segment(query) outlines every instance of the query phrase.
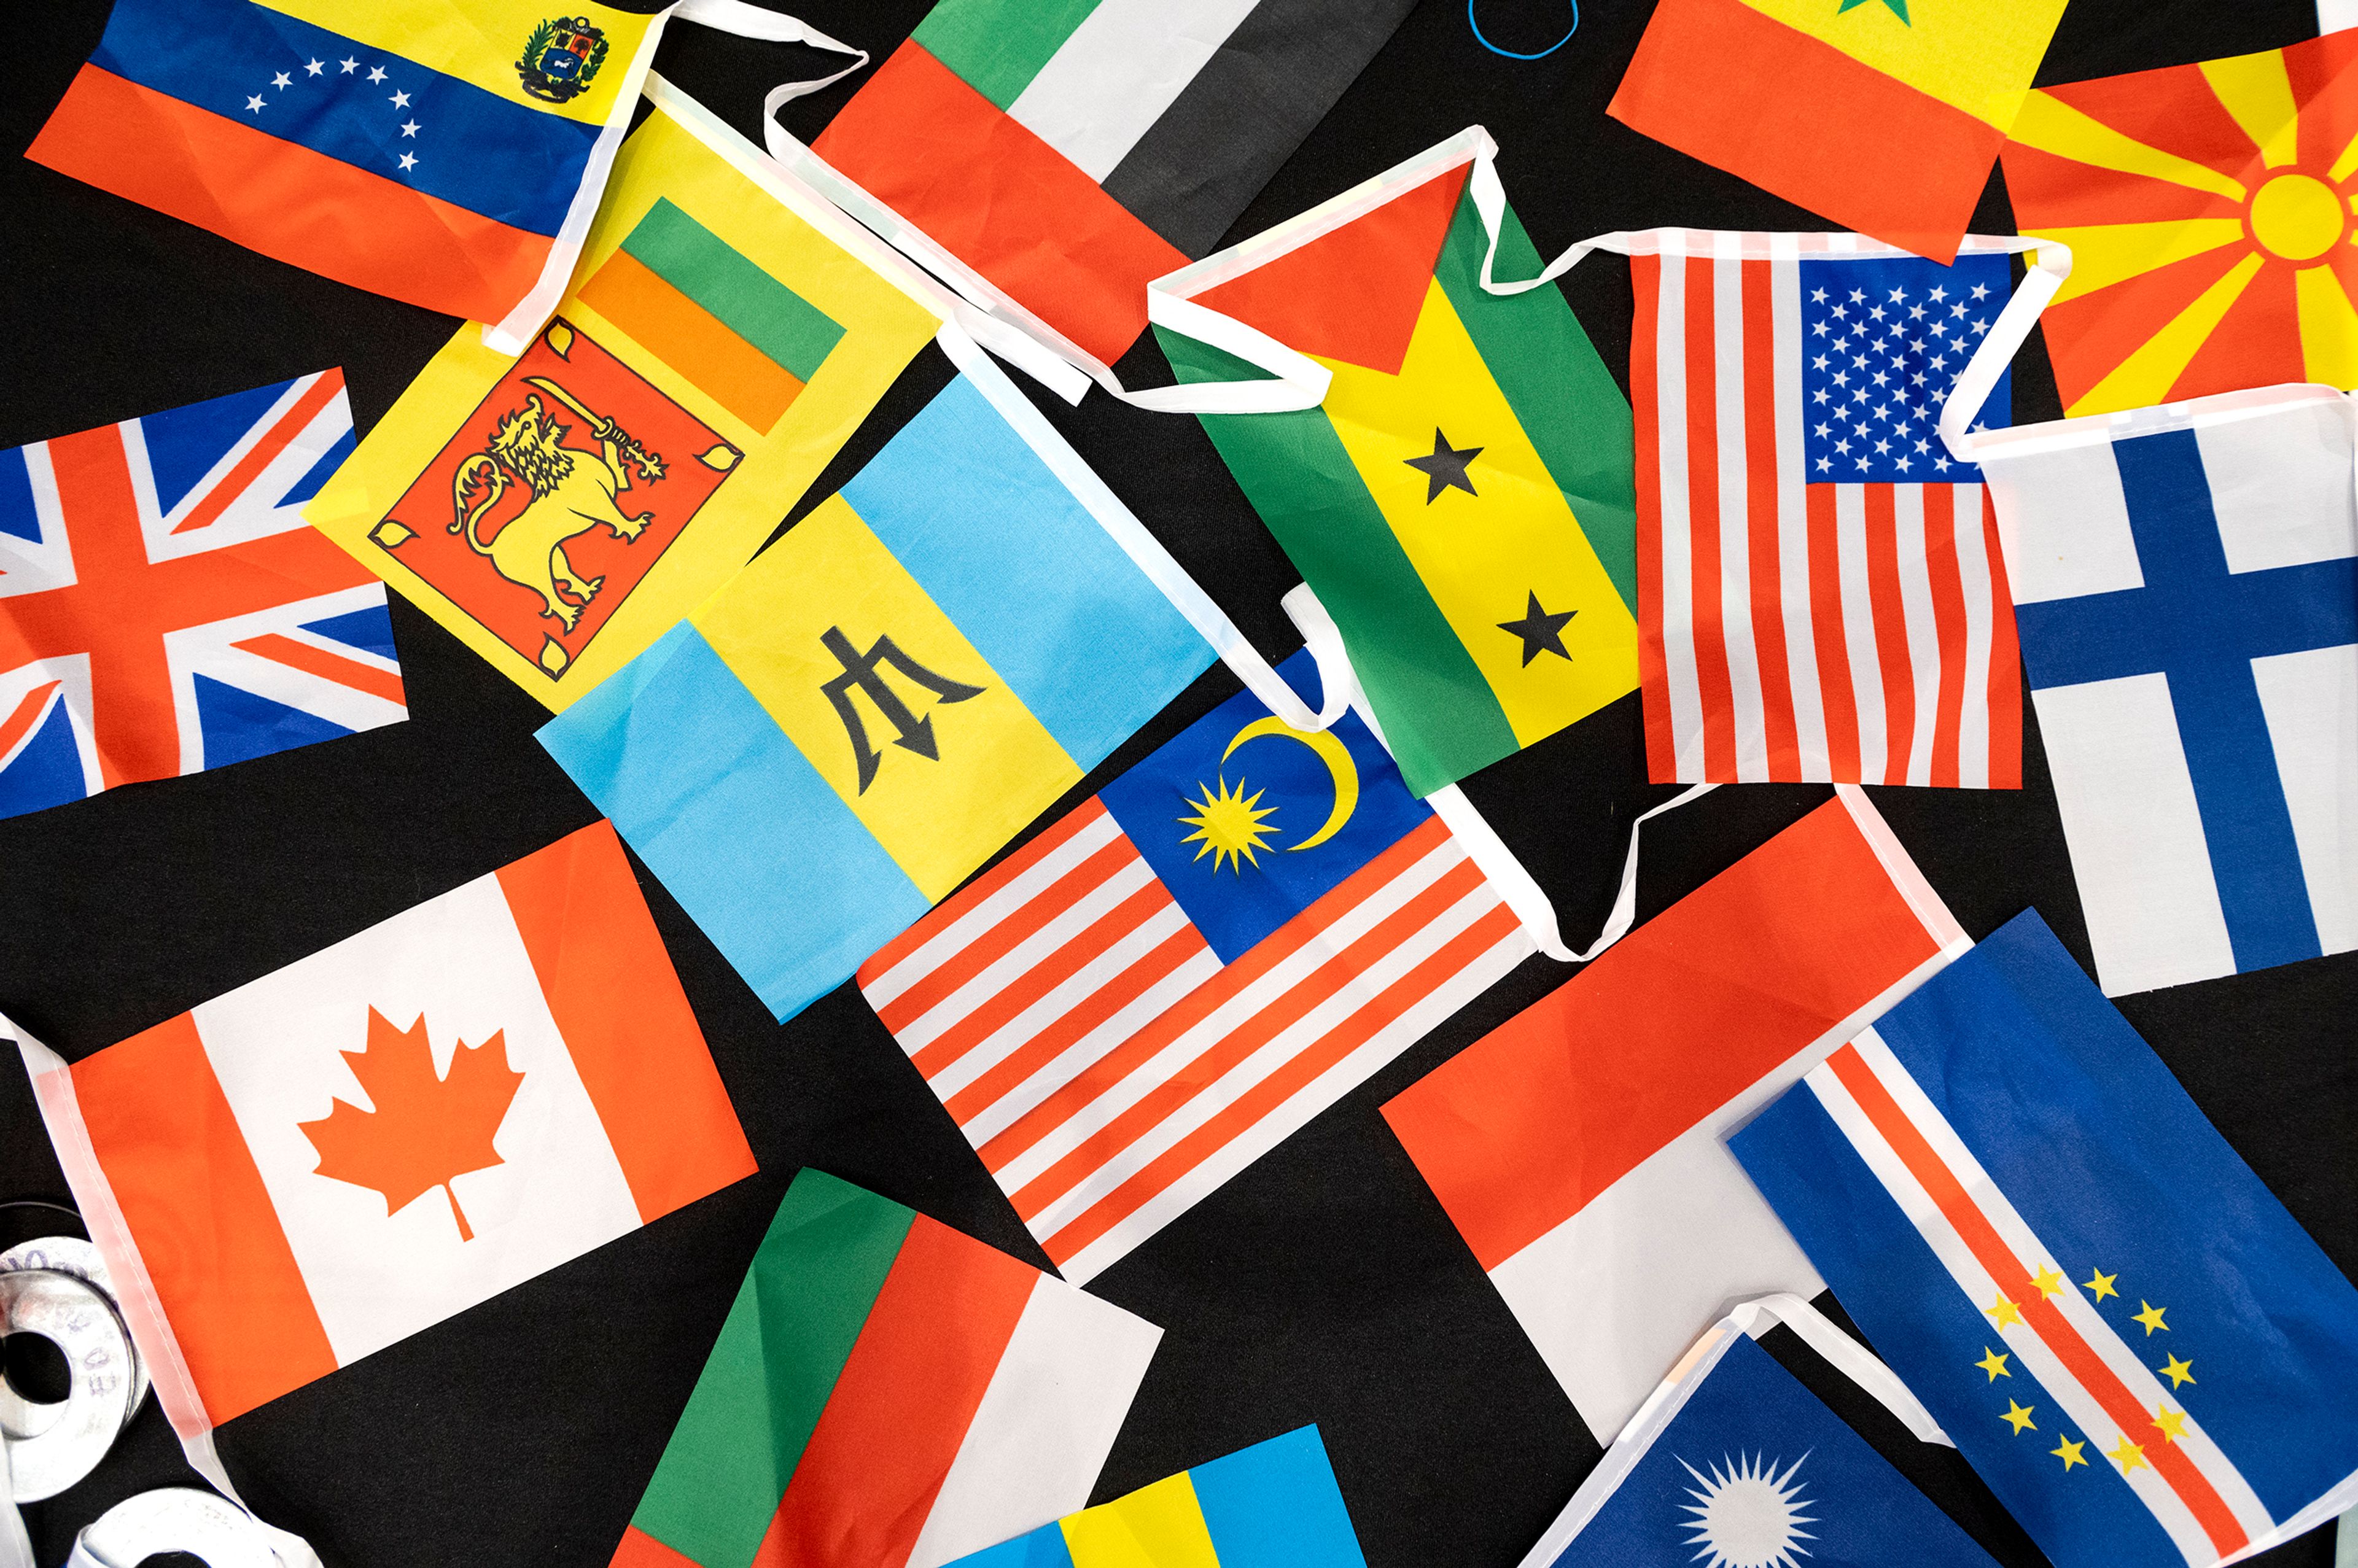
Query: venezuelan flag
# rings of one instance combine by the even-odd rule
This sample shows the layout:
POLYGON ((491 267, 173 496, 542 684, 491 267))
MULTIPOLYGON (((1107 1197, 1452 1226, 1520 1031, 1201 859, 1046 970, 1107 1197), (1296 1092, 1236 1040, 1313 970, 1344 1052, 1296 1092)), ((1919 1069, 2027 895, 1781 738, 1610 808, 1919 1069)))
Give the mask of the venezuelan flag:
POLYGON ((553 266, 571 264, 558 238, 603 136, 620 134, 629 106, 620 92, 654 17, 571 0, 555 25, 538 0, 118 0, 101 42, 27 154, 38 162, 297 266, 438 311, 501 323, 553 266))

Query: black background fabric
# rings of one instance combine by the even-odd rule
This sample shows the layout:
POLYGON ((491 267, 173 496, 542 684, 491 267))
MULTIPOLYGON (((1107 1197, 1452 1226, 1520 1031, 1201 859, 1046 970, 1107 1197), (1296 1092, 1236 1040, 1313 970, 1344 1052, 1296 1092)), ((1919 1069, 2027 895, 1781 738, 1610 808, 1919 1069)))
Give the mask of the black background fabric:
MULTIPOLYGON (((234 1421, 218 1434, 230 1470, 261 1512, 308 1536, 332 1568, 463 1563, 605 1564, 788 1180, 806 1163, 855 1181, 1037 1263, 1045 1260, 913 1066, 849 986, 780 1027, 644 868, 639 878, 760 1162, 761 1174, 234 1421)), ((1318 1422, 1371 1565, 1510 1568, 1560 1509, 1600 1453, 1377 1112, 1379 1104, 1567 978, 1538 957, 1092 1283, 1167 1332, 1096 1490, 1098 1501, 1305 1422, 1318 1422)), ((549 843, 597 815, 533 740, 539 705, 396 596, 392 610, 412 718, 374 732, 0 822, 0 1008, 70 1059, 88 1054, 549 843)), ((364 432, 453 330, 454 322, 285 266, 18 157, 103 29, 102 0, 11 6, 0 99, 0 448, 341 364, 364 432)), ((1637 135, 1603 114, 1651 6, 1591 0, 1574 40, 1541 61, 1506 59, 1475 42, 1464 0, 1425 0, 1229 234, 1247 237, 1477 122, 1497 136, 1507 192, 1544 254, 1595 232, 1656 226, 1823 230, 1825 222, 1637 135)), ((2120 1006, 2239 1152, 2345 1271, 2358 1271, 2358 1060, 2350 1043, 2358 954, 2125 999, 2120 1006)), ((1075 410, 1038 396, 1054 422, 1272 659, 1298 643, 1277 603, 1296 579, 1193 419, 1145 414, 1094 394, 1075 410)), ((1636 695, 1466 784, 1583 942, 1608 910, 1632 815, 1671 793, 1646 784, 1636 695)), ((2088 942, 2029 705, 2020 792, 1871 791, 1898 836, 1973 936, 2035 906, 2085 967, 2088 942)), ((2310 0, 2073 0, 2039 78, 2052 83, 2282 46, 2315 32, 2310 0)), ((1639 910, 1648 918, 1827 798, 1823 787, 1729 787, 1649 827, 1639 910)), ((1779 1331, 1769 1346, 2005 1564, 2040 1557, 1952 1451, 1920 1445, 1779 1331)), ((822 55, 675 26, 658 59, 670 79, 757 139, 761 96, 777 80, 834 69, 822 55)), ((146 1487, 194 1482, 153 1401, 92 1478, 27 1514, 43 1568, 108 1504, 146 1487)), ((67 1195, 21 1070, 0 1064, 0 1197, 67 1195)), ((1569 276, 1573 308, 1625 385, 1631 303, 1625 263, 1601 256, 1569 276)), ((947 361, 928 349, 810 493, 828 494, 948 379, 947 361)), ((882 58, 920 19, 925 0, 805 0, 802 16, 882 58)), ((1236 689, 1217 667, 1072 793, 1076 802, 1236 689)), ((1481 28, 1503 49, 1543 49, 1567 19, 1561 0, 1478 0, 1481 28)), ((2017 419, 2059 412, 2037 343, 2017 367, 2017 419)), ((857 83, 791 105, 788 126, 809 140, 857 83)), ((2278 1564, 2329 1563, 2330 1530, 2266 1558, 2278 1564)), ((1119 368, 1132 382, 1168 379, 1150 339, 1119 368)), ((2012 232, 2001 181, 1994 177, 1975 228, 2012 232)), ((0 1210, 0 1243, 42 1228, 0 1210)))

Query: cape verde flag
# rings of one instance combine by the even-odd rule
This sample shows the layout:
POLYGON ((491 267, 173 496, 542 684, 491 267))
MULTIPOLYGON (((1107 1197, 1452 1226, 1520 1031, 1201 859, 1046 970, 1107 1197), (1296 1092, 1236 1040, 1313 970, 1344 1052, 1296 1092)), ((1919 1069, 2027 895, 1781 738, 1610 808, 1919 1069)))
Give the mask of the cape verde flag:
POLYGON ((2358 1293, 2226 1143, 2124 1019, 2105 1002, 2035 913, 2023 914, 1961 958, 1815 1069, 1729 1143, 1860 1327, 2058 1568, 2201 1568, 2307 1530, 2358 1498, 2358 1293))
POLYGON ((390 723, 407 717, 382 583, 301 519, 300 509, 353 448, 352 419, 340 371, 330 371, 0 452, 0 817, 83 798, 117 784, 183 774, 390 723))

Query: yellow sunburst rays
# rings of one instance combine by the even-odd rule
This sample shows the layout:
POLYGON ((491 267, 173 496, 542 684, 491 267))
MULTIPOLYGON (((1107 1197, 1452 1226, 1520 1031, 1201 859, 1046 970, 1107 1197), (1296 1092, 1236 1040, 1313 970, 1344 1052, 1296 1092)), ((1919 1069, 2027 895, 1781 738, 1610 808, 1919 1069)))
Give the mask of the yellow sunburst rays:
POLYGON ((1202 798, 1187 802, 1196 814, 1179 817, 1178 822, 1197 828, 1181 842, 1201 844, 1195 859, 1199 861, 1207 854, 1213 856, 1215 873, 1225 864, 1240 875, 1243 863, 1257 865, 1257 851, 1268 848, 1277 830, 1263 824, 1279 807, 1257 808, 1263 791, 1243 795, 1243 779, 1232 792, 1222 774, 1217 790, 1198 781, 1202 798))
POLYGON ((2069 415, 2113 410, 2165 402, 2186 368, 2264 267, 2291 266, 2305 377, 2342 387, 2358 386, 2358 313, 2329 262, 2335 249, 2353 241, 2349 183, 2358 172, 2358 136, 2322 171, 2299 168, 2299 114, 2281 50, 2203 63, 2199 69, 2214 97, 2257 149, 2260 168, 2252 184, 2134 139, 2041 91, 2031 92, 2011 134, 2015 140, 2059 157, 2215 195, 2244 208, 2241 215, 2041 229, 2039 233, 2072 246, 2074 271, 2056 297, 2061 304, 2182 260, 2236 245, 2243 253, 2229 269, 2068 408, 2069 415))

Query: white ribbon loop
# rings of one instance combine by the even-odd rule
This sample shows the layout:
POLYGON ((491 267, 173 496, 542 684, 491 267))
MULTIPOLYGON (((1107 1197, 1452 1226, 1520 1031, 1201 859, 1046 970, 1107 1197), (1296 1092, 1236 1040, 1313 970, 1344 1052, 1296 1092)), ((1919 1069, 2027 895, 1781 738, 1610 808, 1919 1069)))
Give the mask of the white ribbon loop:
POLYGON ((1920 1442, 1955 1446, 1930 1412, 1887 1366, 1828 1319, 1808 1302, 1791 1293, 1775 1292, 1739 1304, 1731 1310, 1726 1322, 1756 1340, 1780 1321, 1828 1363, 1883 1405, 1920 1442))

